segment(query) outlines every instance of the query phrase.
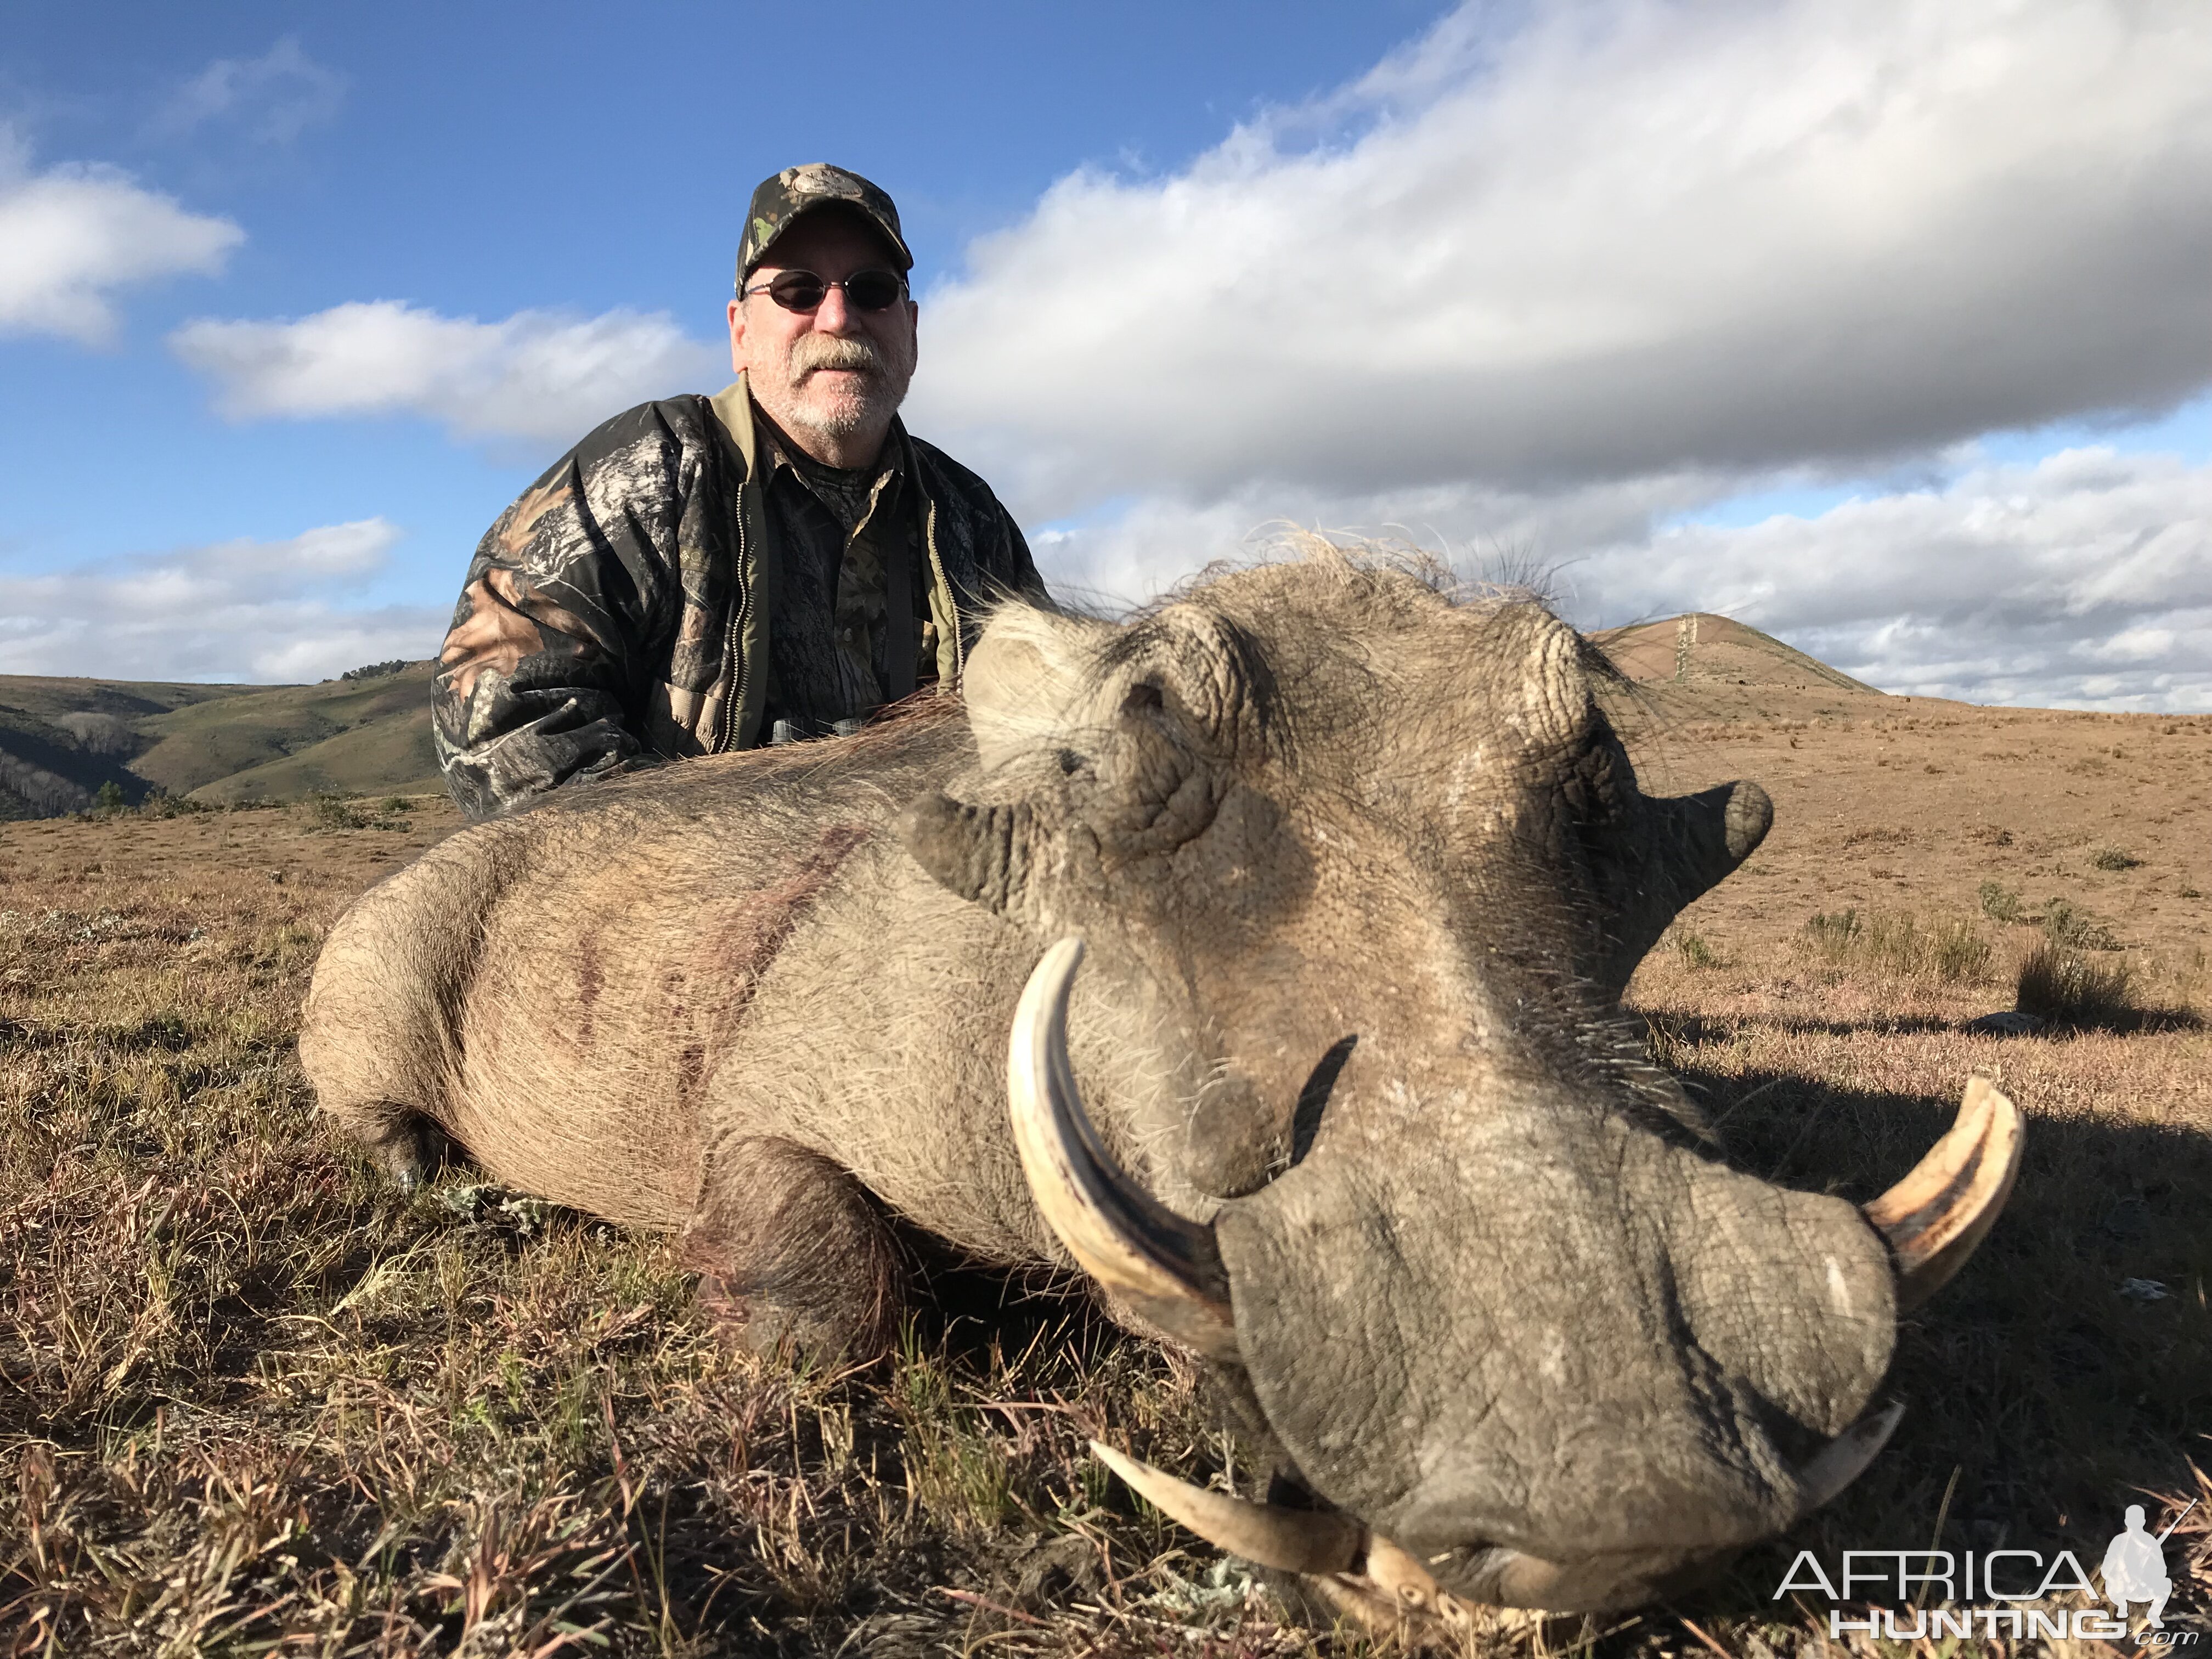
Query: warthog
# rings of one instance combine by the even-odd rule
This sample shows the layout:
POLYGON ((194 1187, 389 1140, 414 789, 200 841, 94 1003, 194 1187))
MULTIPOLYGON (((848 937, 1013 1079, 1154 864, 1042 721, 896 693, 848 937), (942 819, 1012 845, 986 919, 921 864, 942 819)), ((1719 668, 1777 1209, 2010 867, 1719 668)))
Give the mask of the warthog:
POLYGON ((1747 783, 1674 799, 1645 797, 1592 691, 1604 665, 1574 632, 1534 603, 1460 597, 1389 563, 1325 555, 1222 574, 1126 626, 1016 605, 996 613, 966 670, 965 692, 842 741, 712 758, 573 792, 453 837, 364 896, 334 930, 315 974, 300 1048, 323 1105, 405 1180, 450 1136, 500 1180, 617 1221, 676 1231, 707 1295, 748 1340, 866 1353, 890 1341, 908 1296, 903 1230, 1007 1268, 1080 1267, 1124 1322, 1202 1353, 1274 1480, 1267 1504, 1198 1490, 1101 1449, 1127 1480, 1195 1529, 1356 1613, 1466 1623, 1474 1603, 1589 1610, 1645 1600, 1825 1503, 1875 1455, 1896 1417, 1868 1407, 1890 1362, 1898 1314, 1956 1270, 2009 1191, 2020 1130, 2010 1103, 1978 1083, 1948 1137, 1874 1206, 1781 1188, 1729 1167, 1617 999, 1673 915, 1747 857, 1770 823, 1767 797, 1747 783))

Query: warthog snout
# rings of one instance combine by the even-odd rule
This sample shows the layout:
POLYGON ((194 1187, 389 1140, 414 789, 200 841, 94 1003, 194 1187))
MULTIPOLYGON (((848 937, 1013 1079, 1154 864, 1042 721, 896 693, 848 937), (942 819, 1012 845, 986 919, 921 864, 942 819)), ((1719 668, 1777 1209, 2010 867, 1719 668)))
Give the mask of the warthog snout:
POLYGON ((1007 1061, 1012 1115, 1025 1172, 1040 1209, 1085 1270, 1140 1316, 1218 1362, 1239 1367, 1301 1478, 1327 1509, 1286 1509, 1198 1489, 1099 1444, 1101 1459, 1156 1504, 1214 1543, 1264 1565, 1313 1577, 1345 1607, 1459 1620, 1468 1603, 1585 1611, 1648 1601, 1712 1559, 1785 1528, 1841 1493, 1881 1452, 1904 1407, 1865 1408, 1887 1366, 1895 1318, 1954 1274, 2001 1210, 2019 1164, 2021 1123, 2011 1102, 1981 1079, 1970 1084, 1955 1126, 1911 1172, 1864 1208, 1771 1187, 1630 1123, 1602 1120, 1570 1138, 1533 1135, 1493 1098, 1462 1129, 1392 1160, 1305 1164, 1199 1224, 1170 1212, 1116 1167, 1083 1106, 1066 1050, 1066 1004, 1084 947, 1070 938, 1046 952, 1018 1006, 1007 1061), (1484 1194, 1496 1194, 1503 1226, 1486 1224, 1484 1194), (1485 1291, 1510 1285, 1511 1309, 1493 1306, 1485 1291), (1553 1272, 1525 1260, 1549 1250, 1553 1272))

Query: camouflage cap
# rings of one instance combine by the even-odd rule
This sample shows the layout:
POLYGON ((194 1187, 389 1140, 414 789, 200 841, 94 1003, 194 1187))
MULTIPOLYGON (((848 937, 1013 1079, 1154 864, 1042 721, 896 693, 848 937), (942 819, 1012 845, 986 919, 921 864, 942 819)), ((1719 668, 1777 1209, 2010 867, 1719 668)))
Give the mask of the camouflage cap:
POLYGON ((863 177, 832 164, 812 163, 788 167, 761 183, 753 194, 738 257, 738 279, 740 284, 760 262, 771 244, 802 215, 825 206, 841 206, 858 211, 886 237, 902 273, 911 269, 914 259, 903 240, 896 208, 888 194, 863 177))

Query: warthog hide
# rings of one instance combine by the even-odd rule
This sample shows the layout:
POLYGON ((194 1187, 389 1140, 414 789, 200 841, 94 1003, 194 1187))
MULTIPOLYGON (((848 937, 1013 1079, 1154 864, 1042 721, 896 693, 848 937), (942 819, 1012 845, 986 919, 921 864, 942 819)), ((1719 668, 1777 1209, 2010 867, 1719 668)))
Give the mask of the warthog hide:
POLYGON ((1536 604, 1454 595, 1406 568, 1331 555, 1231 572, 1126 624, 1012 606, 993 618, 956 698, 933 698, 853 738, 686 763, 570 791, 453 837, 362 897, 332 933, 314 977, 300 1048, 323 1106, 405 1180, 450 1139, 501 1182, 621 1223, 678 1232, 706 1296, 745 1341, 867 1355, 890 1342, 912 1296, 902 1229, 1007 1269, 1080 1268, 1124 1322, 1204 1354, 1275 1478, 1276 1504, 1242 1504, 1114 1459, 1170 1512, 1357 1612, 1463 1620, 1474 1601, 1582 1609, 1632 1602, 1790 1524, 1864 1467, 1894 1416, 1866 1413, 1889 1364, 1898 1310, 1955 1268, 2002 1203, 2018 1143, 2010 1104, 1984 1088, 1926 1165, 1867 1211, 1730 1169, 1617 1002, 1630 973, 1680 909, 1743 860, 1768 827, 1767 798, 1748 783, 1671 800, 1645 796, 1592 693, 1603 663, 1536 604))

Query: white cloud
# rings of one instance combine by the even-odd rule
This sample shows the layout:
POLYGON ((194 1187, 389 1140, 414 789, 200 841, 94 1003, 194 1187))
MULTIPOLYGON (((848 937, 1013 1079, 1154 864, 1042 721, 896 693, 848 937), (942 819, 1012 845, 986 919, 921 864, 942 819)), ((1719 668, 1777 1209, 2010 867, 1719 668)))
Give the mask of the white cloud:
MULTIPOLYGON (((1571 611, 1593 624, 1691 607, 1730 611, 1886 687, 1983 699, 2212 708, 2212 600, 2204 597, 2204 468, 2086 449, 2029 469, 1980 466, 1958 447, 1980 433, 2179 404, 2212 382, 2212 40, 2199 0, 1539 0, 1510 28, 1474 3, 1338 94, 1244 127, 1186 167, 1157 178, 1078 172, 926 295, 913 425, 988 476, 1026 523, 1053 580, 1127 597, 1184 575, 1270 520, 1403 533, 1460 555, 1559 565, 1571 611), (1738 528, 1656 528, 1741 491, 1909 468, 1930 478, 1818 515, 1738 528)), ((721 347, 687 338, 668 315, 520 313, 488 323, 380 301, 286 322, 197 322, 172 338, 234 416, 417 414, 464 434, 562 446, 625 404, 721 379, 721 347)))
POLYGON ((616 310, 587 319, 545 311, 524 311, 496 323, 450 317, 399 301, 346 303, 292 322, 194 320, 171 335, 171 346, 182 361, 218 383, 218 408, 232 418, 417 415, 437 420, 464 438, 513 437, 567 445, 626 405, 726 379, 726 348, 712 348, 686 337, 667 314, 616 310))
POLYGON ((156 114, 152 124, 156 133, 174 137, 216 124, 229 125, 259 143, 289 143, 306 128, 332 119, 343 100, 346 78, 310 58, 293 38, 286 37, 258 59, 217 59, 183 86, 156 114))
MULTIPOLYGON (((2197 0, 1621 0, 1604 6, 1553 0, 1504 33, 1473 3, 1338 94, 1247 126, 1175 173, 1137 179, 1084 170, 1059 181, 1024 222, 970 247, 967 273, 928 292, 914 423, 987 471, 1025 519, 1054 519, 1109 498, 1153 493, 1204 501, 1275 483, 1358 495, 1468 482, 1540 492, 1599 479, 1812 466, 1854 470, 1980 434, 2096 410, 2163 407, 2212 380, 2212 313, 2200 295, 2212 258, 2212 41, 2197 0)), ((201 322, 176 337, 236 414, 421 413, 465 433, 565 441, 635 398, 719 378, 721 347, 689 339, 665 313, 578 319, 537 311, 485 323, 386 301, 340 306, 296 322, 201 322)))
POLYGON ((1556 567, 1570 612, 1592 625, 1698 607, 1740 616, 1887 688, 1984 700, 2212 708, 2212 475, 2172 459, 2080 450, 2027 469, 1979 466, 1960 441, 2073 415, 2174 404, 2212 380, 2212 37, 2194 0, 1799 0, 1690 5, 1540 5, 1527 25, 1501 33, 1470 6, 1342 94, 1241 131, 1184 170, 1155 179, 1080 173, 1060 182, 1026 221, 973 248, 967 274, 927 295, 916 424, 992 477, 1028 516, 1063 520, 1036 539, 1050 577, 1117 596, 1154 591, 1278 517, 1443 544, 1467 567, 1501 559, 1556 567), (1738 528, 1657 528, 1733 494, 1896 467, 1929 477, 1818 515, 1738 528))
POLYGON ((973 247, 967 275, 927 295, 917 422, 1011 487, 1023 509, 1048 518, 1120 492, 1166 490, 1210 500, 1267 478, 1361 492, 1473 479, 1528 489, 1689 470, 1853 465, 2087 410, 2169 404, 2212 378, 2212 40, 2198 0, 1798 0, 1699 5, 1543 5, 1519 33, 1498 36, 1473 6, 1324 106, 1245 128, 1179 173, 1139 180, 1083 172, 1060 181, 1025 222, 973 247))
POLYGON ((112 341, 118 324, 110 298, 115 289, 179 274, 214 274, 245 235, 228 219, 191 214, 167 196, 146 190, 117 168, 90 163, 62 163, 34 173, 27 150, 9 127, 0 124, 0 334, 44 332, 98 346, 112 341))
POLYGON ((279 541, 236 540, 42 575, 0 576, 0 673, 87 675, 142 679, 301 682, 329 678, 364 663, 434 655, 449 616, 443 609, 404 605, 349 609, 347 599, 381 570, 402 532, 381 518, 321 527, 279 541))
POLYGON ((1103 512, 1030 532, 1032 551, 1054 592, 1088 594, 1109 605, 1141 603, 1212 561, 1253 558, 1280 528, 1290 526, 1410 544, 1446 554, 1467 574, 1547 573, 1571 611, 1577 602, 1577 564, 1591 550, 1633 544, 1647 539, 1656 520, 1704 505, 1722 490, 1710 475, 1685 473, 1540 492, 1462 482, 1352 494, 1308 486, 1261 482, 1212 500, 1155 493, 1111 503, 1103 512))
POLYGON ((1783 515, 1740 528, 1684 526, 1642 544, 1595 550, 1579 576, 1617 619, 1696 607, 1723 612, 1777 634, 1849 673, 1891 690, 1974 701, 2212 712, 2212 465, 2191 465, 2174 457, 2092 447, 2063 452, 2033 465, 1975 466, 1944 487, 1853 500, 1810 519, 1783 515))
MULTIPOLYGON (((1711 496, 1711 478, 1687 474, 1533 494, 1462 484, 1353 497, 1301 493, 1291 516, 1307 526, 1404 538, 1449 551, 1462 572, 1547 571, 1564 612, 1586 628, 1608 626, 1696 609, 1738 617, 1885 690, 1975 702, 2171 711, 2212 711, 2212 465, 2097 447, 2066 451, 2031 465, 1967 465, 1940 485, 1856 497, 1815 516, 1777 515, 1756 525, 1652 526, 1711 496)), ((1148 597, 1212 558, 1252 555, 1252 532, 1282 493, 1255 490, 1205 505, 1150 496, 1097 524, 1040 533, 1035 550, 1053 585, 1125 601, 1148 597)))

